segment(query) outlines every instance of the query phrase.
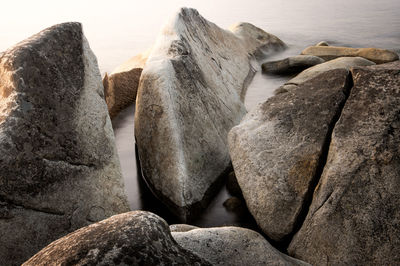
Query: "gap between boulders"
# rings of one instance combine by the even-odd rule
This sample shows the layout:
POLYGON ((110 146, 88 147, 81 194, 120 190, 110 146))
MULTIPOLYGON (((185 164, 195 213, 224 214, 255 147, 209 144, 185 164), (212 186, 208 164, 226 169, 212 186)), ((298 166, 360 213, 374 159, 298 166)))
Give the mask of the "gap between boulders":
POLYGON ((293 231, 283 239, 277 248, 282 249, 287 254, 287 249, 293 238, 295 234, 299 231, 303 224, 307 215, 312 202, 314 192, 318 184, 321 177, 326 164, 332 137, 332 134, 337 122, 340 119, 342 112, 354 85, 352 72, 349 70, 344 90, 345 96, 345 100, 341 103, 338 111, 330 123, 328 127, 328 131, 323 144, 322 151, 321 155, 318 161, 318 165, 314 176, 312 179, 310 186, 307 192, 300 212, 295 223, 293 231))

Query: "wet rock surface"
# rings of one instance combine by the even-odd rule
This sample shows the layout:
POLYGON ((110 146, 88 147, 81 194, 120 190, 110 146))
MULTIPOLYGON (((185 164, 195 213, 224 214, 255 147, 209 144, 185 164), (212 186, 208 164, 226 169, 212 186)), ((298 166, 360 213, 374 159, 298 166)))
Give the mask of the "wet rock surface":
POLYGON ((230 167, 230 159, 227 144, 227 135, 230 128, 237 124, 246 112, 242 99, 246 88, 255 73, 251 63, 253 50, 249 51, 242 40, 230 32, 222 29, 201 17, 196 10, 183 8, 164 28, 144 68, 140 82, 135 115, 135 133, 143 175, 154 192, 184 221, 193 215, 195 209, 204 207, 216 188, 221 176, 225 175, 230 167))
POLYGON ((288 256, 280 252, 270 245, 261 235, 254 231, 247 229, 236 227, 218 227, 214 228, 204 228, 191 230, 187 232, 172 232, 172 235, 179 245, 195 254, 208 260, 214 265, 302 265, 310 265, 306 263, 288 256))
POLYGON ((318 56, 326 60, 330 60, 341 57, 361 57, 374 62, 378 64, 386 63, 394 61, 399 60, 399 56, 395 52, 383 49, 375 48, 354 48, 346 47, 328 46, 324 46, 318 45, 316 46, 311 46, 302 51, 301 55, 311 55, 318 56))
POLYGON ((50 242, 71 231, 115 214, 129 210, 124 192, 122 178, 118 158, 115 150, 114 137, 106 106, 104 102, 103 88, 96 58, 90 48, 79 23, 64 23, 49 28, 14 46, 0 55, 0 151, 2 155, 0 159, 0 256, 2 264, 9 265, 20 264, 50 242))
POLYGON ((327 162, 313 198, 310 210, 300 230, 295 236, 289 247, 290 254, 316 265, 396 265, 400 260, 400 213, 399 209, 400 203, 399 191, 400 187, 400 89, 400 61, 385 65, 352 69, 354 84, 341 116, 334 129, 327 162))
POLYGON ((33 265, 211 265, 208 261, 183 248, 174 241, 169 230, 168 226, 164 220, 152 213, 140 211, 136 211, 113 216, 103 221, 80 229, 52 243, 43 249, 33 257, 23 264, 24 266, 33 265))
POLYGON ((299 55, 297 56, 289 57, 282 60, 276 61, 267 62, 262 64, 262 69, 263 73, 280 74, 284 74, 297 73, 312 66, 320 64, 325 62, 325 60, 321 58, 316 56, 304 55, 299 55))
POLYGON ((317 178, 325 147, 333 126, 339 115, 346 98, 346 93, 349 88, 349 78, 348 71, 344 69, 339 69, 323 73, 311 80, 285 93, 276 95, 247 114, 238 126, 234 127, 229 134, 229 143, 230 153, 238 182, 249 210, 265 234, 277 241, 281 241, 292 232, 308 195, 314 181, 317 178))

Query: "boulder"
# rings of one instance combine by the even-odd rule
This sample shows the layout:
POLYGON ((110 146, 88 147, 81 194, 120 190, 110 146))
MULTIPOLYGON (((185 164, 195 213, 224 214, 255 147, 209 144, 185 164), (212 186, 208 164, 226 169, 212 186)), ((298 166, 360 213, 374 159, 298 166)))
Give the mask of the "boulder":
POLYGON ((135 211, 113 216, 107 219, 80 229, 52 243, 43 249, 29 260, 23 264, 24 266, 51 265, 166 265, 212 265, 206 260, 201 258, 180 246, 173 240, 167 224, 164 220, 152 213, 141 211, 135 211))
POLYGON ((314 46, 329 46, 328 42, 324 41, 322 41, 317 44, 314 46))
POLYGON ((313 198, 311 206, 303 225, 289 246, 289 253, 296 257, 317 265, 397 265, 400 260, 400 118, 400 61, 382 67, 378 66, 352 69, 354 84, 341 116, 333 132, 327 162, 313 198))
POLYGON ((362 57, 378 64, 380 64, 395 61, 400 59, 397 53, 385 49, 373 48, 351 48, 347 47, 327 46, 310 46, 301 52, 302 55, 311 55, 318 56, 326 60, 330 60, 341 57, 362 57))
POLYGON ((196 229, 186 232, 172 232, 173 237, 179 245, 199 256, 208 260, 214 265, 236 265, 240 266, 245 265, 310 265, 306 263, 288 256, 278 251, 272 246, 258 233, 248 229, 237 227, 219 227, 215 228, 196 229))
POLYGON ((240 124, 232 129, 229 134, 229 145, 232 162, 238 182, 249 210, 264 233, 274 240, 279 241, 285 240, 285 237, 292 233, 318 173, 319 168, 323 160, 323 154, 333 126, 339 114, 346 97, 346 93, 349 88, 349 78, 348 71, 344 69, 338 69, 323 73, 303 84, 285 93, 278 94, 256 107, 244 117, 240 124))
POLYGON ((335 69, 340 69, 340 68, 349 70, 351 67, 362 66, 375 65, 373 62, 360 57, 344 57, 333 60, 314 66, 303 71, 280 87, 274 92, 277 94, 290 90, 298 85, 302 84, 324 72, 335 69))
POLYGON ((272 52, 280 51, 287 48, 286 44, 277 37, 249 23, 240 22, 233 25, 228 29, 232 32, 244 42, 245 47, 249 53, 253 55, 258 59, 262 59, 272 52))
POLYGON ((282 60, 274 61, 267 62, 262 64, 262 69, 263 73, 280 74, 284 74, 297 73, 303 70, 318 64, 324 63, 326 61, 321 58, 316 56, 304 55, 297 55, 299 56, 294 56, 286 58, 282 60))
POLYGON ((63 23, 49 28, 14 46, 0 55, 0 256, 2 265, 19 265, 52 241, 72 231, 115 214, 129 210, 114 141, 114 135, 104 99, 103 88, 96 58, 83 34, 81 23, 63 23))
POLYGON ((120 111, 135 102, 139 81, 142 70, 146 62, 148 56, 151 50, 149 50, 132 58, 118 67, 109 75, 106 73, 103 79, 104 93, 109 112, 111 118, 115 117, 120 111))
POLYGON ((204 207, 216 189, 221 178, 230 168, 230 158, 227 145, 227 135, 229 130, 240 121, 246 112, 242 99, 246 88, 254 74, 251 52, 246 47, 243 41, 232 33, 222 29, 205 19, 194 9, 183 8, 164 27, 149 57, 141 76, 137 98, 135 117, 135 133, 143 176, 155 194, 177 215, 184 221, 196 213, 196 209, 204 207))

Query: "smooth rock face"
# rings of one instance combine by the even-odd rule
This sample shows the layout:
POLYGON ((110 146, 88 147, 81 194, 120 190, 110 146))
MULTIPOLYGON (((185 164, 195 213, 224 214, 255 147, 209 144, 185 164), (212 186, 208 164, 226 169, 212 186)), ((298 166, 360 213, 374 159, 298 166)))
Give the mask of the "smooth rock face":
POLYGON ((378 64, 380 64, 394 61, 399 60, 399 56, 395 52, 383 49, 373 48, 351 48, 347 47, 325 46, 311 46, 303 50, 301 54, 304 55, 311 55, 318 56, 326 60, 331 60, 340 57, 362 57, 378 64))
POLYGON ((254 69, 251 64, 252 59, 242 40, 230 32, 222 29, 201 17, 196 10, 184 8, 164 27, 142 73, 138 94, 135 117, 135 133, 143 175, 154 192, 183 220, 191 216, 192 210, 206 205, 207 200, 214 190, 213 186, 230 167, 230 157, 228 152, 227 139, 228 131, 239 122, 246 112, 241 97, 254 74, 254 69))
POLYGON ((123 181, 114 142, 114 137, 104 98, 101 78, 96 59, 90 48, 79 23, 64 23, 49 28, 14 46, 0 55, 0 154, 0 235, 0 253, 1 263, 5 265, 20 264, 50 242, 76 229, 115 214, 129 210, 123 187, 123 181))
POLYGON ((316 56, 304 55, 295 56, 283 59, 283 60, 267 62, 262 64, 262 70, 264 73, 281 74, 295 73, 318 64, 324 63, 326 61, 321 58, 316 56))
POLYGON ((281 51, 287 48, 286 44, 274 35, 270 34, 259 28, 249 23, 242 22, 233 25, 228 29, 231 31, 243 41, 246 48, 250 54, 254 55, 257 59, 261 59, 265 57, 272 52, 281 51))
POLYGON ((314 46, 329 46, 328 42, 324 41, 322 41, 317 44, 314 46))
POLYGON ((317 173, 325 147, 332 125, 339 114, 346 97, 345 94, 349 86, 348 81, 348 70, 339 69, 324 73, 288 92, 276 95, 264 103, 259 105, 246 115, 239 125, 233 128, 229 134, 229 143, 230 153, 236 176, 243 193, 244 198, 251 213, 260 227, 268 236, 277 241, 281 241, 292 232, 304 203, 309 193, 309 189, 317 173))
POLYGON ((151 50, 149 50, 132 58, 118 67, 109 75, 106 74, 103 80, 105 99, 108 107, 109 113, 111 118, 115 117, 120 111, 135 102, 139 81, 141 73, 151 50))
POLYGON ((333 60, 314 66, 303 71, 295 77, 284 84, 280 89, 289 89, 293 87, 292 85, 299 85, 315 77, 324 72, 335 69, 345 69, 349 70, 352 67, 373 65, 376 64, 372 62, 360 57, 344 57, 333 60))
POLYGON ((26 266, 35 265, 210 265, 209 262, 188 251, 177 244, 172 238, 167 224, 164 220, 152 213, 140 211, 136 211, 113 216, 105 220, 80 229, 52 243, 43 249, 24 264, 26 266))
POLYGON ((302 227, 289 246, 289 253, 296 257, 317 265, 397 265, 400 261, 400 125, 400 61, 386 66, 376 66, 356 69, 352 71, 355 85, 352 89, 342 114, 333 132, 327 163, 314 195, 310 210, 302 227))
POLYGON ((208 260, 214 265, 236 265, 240 266, 245 265, 310 265, 299 260, 290 257, 280 252, 270 245, 261 235, 254 231, 248 229, 237 227, 221 227, 217 228, 212 228, 196 229, 185 232, 172 232, 172 235, 179 245, 199 256, 208 260))

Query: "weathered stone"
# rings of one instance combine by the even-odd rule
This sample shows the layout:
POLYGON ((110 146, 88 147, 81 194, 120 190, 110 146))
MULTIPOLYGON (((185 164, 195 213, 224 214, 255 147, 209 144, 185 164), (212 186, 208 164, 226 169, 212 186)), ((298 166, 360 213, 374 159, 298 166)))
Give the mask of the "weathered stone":
POLYGON ((314 46, 329 46, 328 42, 324 41, 322 41, 317 44, 314 46))
POLYGON ((362 57, 378 64, 390 62, 395 61, 400 59, 397 53, 385 49, 373 48, 351 48, 347 47, 325 46, 311 46, 303 50, 301 54, 304 55, 311 55, 318 56, 326 60, 330 60, 341 57, 362 57))
POLYGON ((115 214, 129 210, 125 195, 118 157, 115 150, 114 137, 103 94, 103 88, 96 58, 90 48, 79 23, 64 23, 49 28, 20 43, 1 54, 0 59, 0 228, 0 252, 1 264, 6 265, 20 264, 50 242, 76 229, 115 214))
POLYGON ((299 55, 297 56, 293 56, 282 60, 274 61, 267 62, 262 64, 262 71, 265 73, 279 74, 283 74, 296 73, 315 65, 320 64, 326 61, 321 58, 316 56, 304 55, 299 55))
POLYGON ((272 52, 280 51, 287 48, 286 44, 277 37, 249 23, 240 22, 231 26, 230 30, 244 42, 245 47, 250 54, 254 55, 257 59, 261 59, 265 57, 272 52))
POLYGON ((197 229, 186 232, 172 232, 173 238, 184 248, 209 261, 214 265, 302 265, 310 265, 306 263, 288 256, 280 252, 270 245, 261 235, 254 231, 248 229, 237 227, 220 227, 218 228, 211 228, 197 229))
POLYGON ((210 265, 208 261, 179 246, 172 238, 167 224, 164 220, 152 213, 140 211, 136 211, 113 216, 107 219, 80 229, 50 244, 22 265, 28 266, 33 265, 128 265, 210 265))
POLYGON ((132 58, 118 67, 109 75, 106 74, 103 80, 105 99, 108 107, 109 113, 111 118, 115 117, 120 111, 135 102, 140 76, 143 68, 146 62, 148 57, 151 50, 149 50, 132 58))
POLYGON ((378 66, 353 69, 354 84, 341 116, 333 132, 327 163, 314 195, 310 210, 303 225, 289 246, 290 254, 316 265, 397 265, 400 261, 400 106, 400 61, 382 67, 378 66))
POLYGON ((185 224, 172 224, 174 225, 170 225, 170 227, 169 227, 171 232, 186 232, 194 229, 198 229, 199 227, 191 225, 185 224))
POLYGON ((246 205, 243 199, 244 198, 233 197, 231 197, 224 201, 223 206, 229 211, 234 212, 240 215, 246 214, 248 211, 246 207, 246 205))
POLYGON ((249 112, 238 126, 234 127, 229 134, 229 143, 230 153, 238 182, 241 188, 249 210, 262 230, 271 238, 278 241, 282 240, 292 232, 305 202, 308 196, 310 187, 318 174, 318 168, 321 163, 324 150, 334 123, 340 113, 348 86, 348 70, 339 69, 323 73, 306 83, 285 93, 278 94, 249 112))
POLYGON ((186 220, 197 207, 204 207, 215 190, 215 185, 230 167, 230 159, 227 144, 227 134, 232 127, 240 122, 246 111, 242 100, 245 89, 254 75, 254 69, 251 64, 252 58, 242 39, 206 20, 194 9, 183 8, 163 29, 142 73, 138 92, 135 116, 135 133, 143 175, 152 189, 182 220, 186 220))
POLYGON ((335 69, 345 69, 349 70, 351 67, 362 66, 367 66, 376 64, 372 62, 360 57, 344 57, 333 60, 314 66, 303 71, 295 77, 290 80, 283 85, 275 91, 276 94, 287 91, 293 88, 298 85, 302 84, 324 72, 335 69))

